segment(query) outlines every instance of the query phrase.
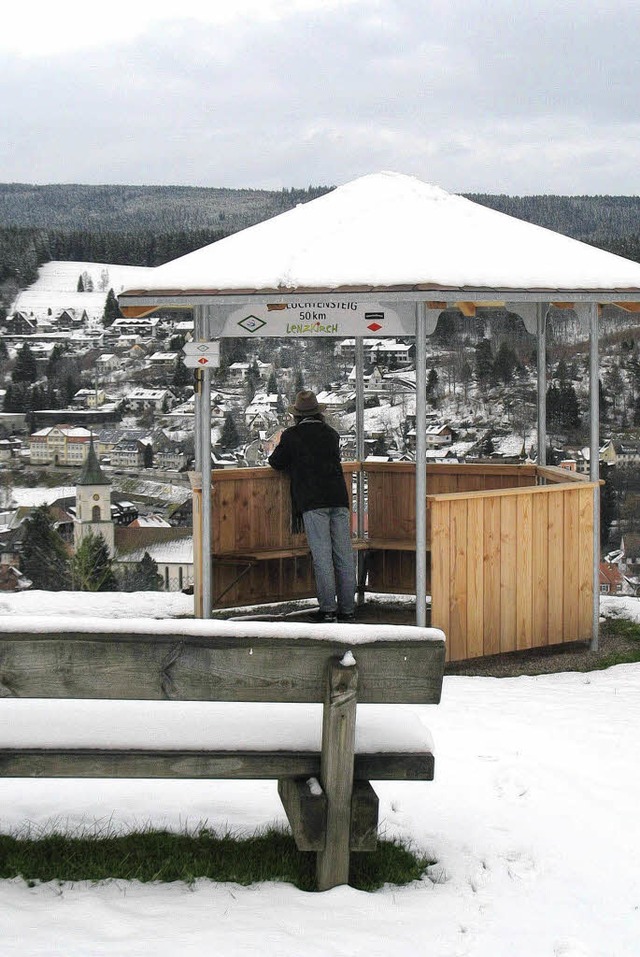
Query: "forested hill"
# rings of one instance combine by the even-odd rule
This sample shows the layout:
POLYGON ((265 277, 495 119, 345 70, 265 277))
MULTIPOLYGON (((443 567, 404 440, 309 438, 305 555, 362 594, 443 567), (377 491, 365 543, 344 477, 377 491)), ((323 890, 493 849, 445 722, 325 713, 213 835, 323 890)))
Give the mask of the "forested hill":
MULTIPOLYGON (((334 187, 322 186, 274 191, 174 186, 53 185, 0 184, 0 308, 14 297, 16 290, 35 281, 38 266, 50 260, 83 261, 155 266, 322 195, 334 187)), ((467 197, 481 204, 568 235, 640 262, 640 196, 534 196, 514 197, 503 195, 471 194, 467 197)))
POLYGON ((277 191, 166 186, 55 185, 0 184, 0 307, 14 296, 17 288, 27 286, 36 279, 38 266, 52 260, 103 262, 117 264, 156 266, 322 195, 332 187, 321 186, 277 191))
POLYGON ((39 229, 103 232, 121 232, 154 230, 159 233, 199 230, 222 230, 231 233, 268 218, 325 193, 330 187, 310 187, 306 189, 283 189, 279 191, 172 186, 77 185, 58 184, 50 185, 0 184, 0 227, 12 226, 39 229))

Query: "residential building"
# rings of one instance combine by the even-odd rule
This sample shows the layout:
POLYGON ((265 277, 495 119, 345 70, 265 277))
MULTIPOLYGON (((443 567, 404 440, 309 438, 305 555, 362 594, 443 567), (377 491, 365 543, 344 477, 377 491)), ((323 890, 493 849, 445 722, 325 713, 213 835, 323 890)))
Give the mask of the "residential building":
POLYGON ((151 408, 155 411, 162 412, 165 408, 170 406, 175 397, 170 390, 159 388, 157 389, 138 387, 129 392, 126 398, 130 408, 134 411, 143 411, 144 409, 151 408))
POLYGON ((145 527, 118 529, 116 562, 120 570, 130 569, 142 561, 146 552, 156 562, 163 586, 165 591, 181 591, 193 585, 193 537, 190 530, 176 527, 145 527))
POLYGON ((73 404, 82 406, 86 408, 97 408, 103 405, 106 400, 106 394, 102 388, 84 388, 77 391, 74 395, 72 400, 73 404))
POLYGON ((621 594, 624 589, 624 580, 617 565, 605 562, 601 562, 599 575, 600 589, 600 594, 621 594))
POLYGON ((121 367, 121 359, 114 353, 102 353, 96 360, 95 364, 97 373, 101 376, 107 376, 112 372, 119 370, 121 367))
MULTIPOLYGON (((363 374, 364 389, 365 393, 370 392, 380 392, 383 388, 383 381, 384 377, 380 369, 375 365, 363 374)), ((354 366, 348 376, 348 382, 351 389, 355 386, 357 376, 355 366, 354 366)))
POLYGON ((146 358, 152 368, 172 372, 174 369, 180 354, 176 352, 155 352, 146 358))
POLYGON ((127 336, 133 336, 141 338, 155 338, 159 320, 158 316, 135 318, 116 318, 107 331, 110 338, 117 338, 122 335, 127 336))
POLYGON ((622 466, 634 465, 640 463, 640 446, 620 443, 616 443, 614 447, 617 463, 615 464, 622 466))
POLYGON ((134 439, 122 438, 113 446, 110 452, 110 463, 113 468, 118 468, 139 469, 144 468, 146 442, 140 439, 134 439))
MULTIPOLYGON (((365 363, 377 363, 387 366, 407 366, 413 362, 414 354, 414 345, 399 342, 395 339, 363 339, 363 354, 365 363)), ((355 362, 355 339, 347 338, 339 342, 336 348, 336 353, 341 360, 351 363, 355 362)))
POLYGON ((188 457, 186 453, 177 448, 168 448, 158 451, 154 451, 153 463, 155 467, 180 471, 186 467, 188 463, 188 457))
POLYGON ((17 312, 5 320, 6 336, 31 336, 35 334, 37 330, 37 320, 32 316, 28 316, 22 312, 17 312))

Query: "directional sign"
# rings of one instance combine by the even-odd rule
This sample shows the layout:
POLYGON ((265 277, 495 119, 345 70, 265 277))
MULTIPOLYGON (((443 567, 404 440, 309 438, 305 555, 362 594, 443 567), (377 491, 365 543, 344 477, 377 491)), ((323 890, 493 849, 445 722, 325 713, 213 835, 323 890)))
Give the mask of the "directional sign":
POLYGON ((305 337, 309 338, 354 336, 377 337, 415 335, 415 305, 411 303, 392 303, 393 309, 387 304, 378 302, 343 299, 317 298, 264 303, 256 302, 247 306, 233 309, 227 316, 219 335, 261 339, 265 337, 292 338, 305 337))
POLYGON ((213 356, 202 355, 198 356, 192 355, 187 355, 184 359, 184 364, 186 368, 202 368, 211 367, 215 368, 219 367, 219 356, 213 356))
POLYGON ((185 344, 182 350, 185 356, 184 361, 185 368, 201 368, 212 367, 217 368, 220 364, 220 344, 216 341, 208 342, 189 342, 185 344))
POLYGON ((185 343, 182 350, 186 356, 191 356, 195 355, 199 356, 204 355, 208 357, 219 357, 220 351, 220 345, 218 341, 213 341, 201 342, 194 341, 185 343))

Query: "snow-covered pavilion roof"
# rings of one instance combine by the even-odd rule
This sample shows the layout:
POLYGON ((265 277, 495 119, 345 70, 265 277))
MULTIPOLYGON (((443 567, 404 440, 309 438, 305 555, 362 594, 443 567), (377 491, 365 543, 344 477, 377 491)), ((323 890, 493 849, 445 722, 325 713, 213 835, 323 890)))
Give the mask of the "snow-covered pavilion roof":
POLYGON ((200 296, 366 292, 382 294, 425 291, 428 299, 438 299, 438 291, 460 292, 460 299, 473 299, 472 292, 539 293, 547 298, 567 298, 573 293, 606 293, 602 300, 637 299, 640 294, 640 265, 552 231, 505 215, 407 175, 385 172, 363 176, 323 196, 149 271, 149 283, 120 295, 122 303, 151 295, 166 304, 175 297, 176 303, 197 302, 200 296))

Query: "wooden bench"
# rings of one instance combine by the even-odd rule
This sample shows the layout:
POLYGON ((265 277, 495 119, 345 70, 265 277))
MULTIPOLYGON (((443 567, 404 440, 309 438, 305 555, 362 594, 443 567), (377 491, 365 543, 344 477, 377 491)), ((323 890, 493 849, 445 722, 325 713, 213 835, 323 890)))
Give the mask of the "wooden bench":
POLYGON ((275 779, 298 848, 317 852, 317 881, 319 890, 348 882, 349 852, 375 849, 379 805, 369 780, 432 780, 434 759, 429 733, 409 708, 396 715, 386 705, 439 703, 445 656, 444 635, 439 630, 408 627, 283 624, 247 622, 196 622, 124 620, 101 630, 96 620, 80 619, 63 630, 52 620, 39 619, 38 633, 12 632, 10 623, 0 635, 0 776, 74 777, 275 779), (50 708, 46 709, 42 728, 25 743, 20 716, 12 712, 12 701, 21 698, 78 699, 78 710, 57 715, 52 727, 50 708), (207 728, 186 746, 170 702, 217 702, 207 706, 207 728), (167 701, 167 721, 153 723, 153 743, 148 742, 148 718, 137 728, 125 725, 124 702, 167 701), (102 703, 110 715, 102 730, 87 730, 88 710, 82 699, 118 699, 102 703), (250 703, 263 703, 252 720, 250 703))

